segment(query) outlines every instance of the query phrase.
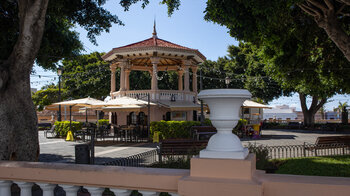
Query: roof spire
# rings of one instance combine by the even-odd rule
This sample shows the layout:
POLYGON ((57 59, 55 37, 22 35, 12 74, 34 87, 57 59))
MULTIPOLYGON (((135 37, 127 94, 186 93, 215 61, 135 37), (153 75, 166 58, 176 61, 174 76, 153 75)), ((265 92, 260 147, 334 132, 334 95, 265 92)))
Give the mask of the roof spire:
POLYGON ((156 20, 154 19, 153 33, 152 33, 154 38, 157 38, 156 25, 156 20))

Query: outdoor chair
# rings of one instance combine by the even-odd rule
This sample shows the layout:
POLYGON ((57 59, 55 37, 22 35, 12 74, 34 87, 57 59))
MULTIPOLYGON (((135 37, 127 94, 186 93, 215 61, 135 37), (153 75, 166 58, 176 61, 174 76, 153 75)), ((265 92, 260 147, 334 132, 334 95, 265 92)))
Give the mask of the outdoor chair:
POLYGON ((118 142, 118 137, 120 137, 121 139, 120 133, 121 135, 121 131, 119 127, 117 126, 113 126, 113 141, 114 143, 116 137, 118 142))
POLYGON ((54 125, 50 128, 52 129, 46 130, 44 131, 44 135, 47 139, 48 138, 47 135, 49 132, 51 135, 51 137, 56 137, 57 135, 55 131, 55 129, 56 125, 54 125))

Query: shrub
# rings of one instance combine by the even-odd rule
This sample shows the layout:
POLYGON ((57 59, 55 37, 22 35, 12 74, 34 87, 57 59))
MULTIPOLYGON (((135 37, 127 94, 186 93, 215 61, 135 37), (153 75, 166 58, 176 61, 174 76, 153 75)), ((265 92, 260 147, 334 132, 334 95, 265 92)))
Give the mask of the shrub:
MULTIPOLYGON (((62 136, 66 136, 70 128, 70 121, 56 121, 55 123, 56 127, 55 128, 55 132, 58 134, 56 135, 62 136)), ((71 122, 72 124, 72 131, 74 132, 81 129, 82 128, 82 124, 81 122, 77 122, 73 121, 71 122)))
POLYGON ((101 119, 99 120, 98 121, 98 125, 100 126, 104 125, 108 125, 109 124, 109 120, 107 119, 101 119))
POLYGON ((238 136, 238 135, 242 134, 242 130, 243 126, 248 124, 248 121, 245 119, 240 119, 237 124, 236 127, 233 128, 232 133, 238 136))
POLYGON ((250 143, 248 145, 248 149, 250 153, 254 153, 256 156, 256 169, 262 169, 260 170, 270 169, 271 165, 271 164, 269 161, 268 152, 267 148, 266 148, 262 145, 257 146, 250 143))
POLYGON ((192 157, 192 155, 189 155, 185 156, 175 157, 171 156, 167 157, 168 158, 161 163, 158 162, 154 163, 148 167, 157 168, 165 168, 182 169, 190 169, 190 161, 192 157))
POLYGON ((183 138, 183 139, 187 138, 191 138, 191 127, 194 126, 199 126, 201 122, 195 121, 162 121, 164 120, 156 122, 151 122, 150 130, 151 134, 152 137, 156 131, 157 133, 158 131, 160 139, 174 139, 183 138))

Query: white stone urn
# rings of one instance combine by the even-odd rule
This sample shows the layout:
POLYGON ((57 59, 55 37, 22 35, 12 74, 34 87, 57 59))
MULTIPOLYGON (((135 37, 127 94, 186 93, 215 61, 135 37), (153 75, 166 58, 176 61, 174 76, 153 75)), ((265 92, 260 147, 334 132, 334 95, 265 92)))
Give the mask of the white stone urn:
POLYGON ((242 105, 245 100, 251 98, 251 94, 248 90, 242 89, 213 89, 209 90, 203 90, 198 94, 198 98, 202 100, 207 104, 210 110, 210 119, 213 125, 217 129, 217 133, 211 137, 206 148, 200 152, 200 158, 213 158, 236 159, 245 159, 248 154, 248 149, 243 147, 240 140, 236 135, 232 133, 232 129, 236 126, 240 118, 239 112, 242 105))

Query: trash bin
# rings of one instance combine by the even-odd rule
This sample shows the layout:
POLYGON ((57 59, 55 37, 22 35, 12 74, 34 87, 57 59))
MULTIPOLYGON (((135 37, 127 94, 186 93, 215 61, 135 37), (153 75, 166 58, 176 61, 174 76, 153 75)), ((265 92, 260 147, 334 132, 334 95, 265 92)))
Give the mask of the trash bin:
POLYGON ((78 164, 90 164, 90 148, 88 144, 77 144, 79 145, 75 145, 75 163, 78 164))

